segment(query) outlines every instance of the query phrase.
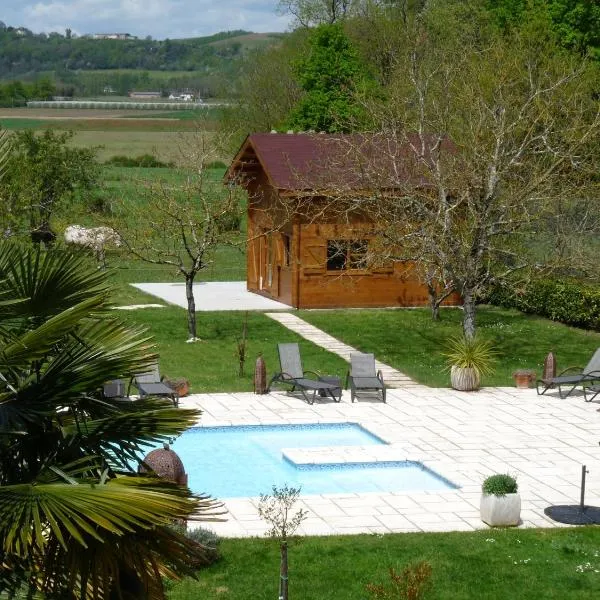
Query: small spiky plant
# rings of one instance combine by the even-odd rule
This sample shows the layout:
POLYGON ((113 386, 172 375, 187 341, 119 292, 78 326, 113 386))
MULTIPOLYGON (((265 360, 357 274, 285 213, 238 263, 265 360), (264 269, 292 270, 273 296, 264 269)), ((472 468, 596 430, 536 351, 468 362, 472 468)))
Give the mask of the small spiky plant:
POLYGON ((491 342, 477 338, 470 339, 463 336, 450 338, 447 344, 447 352, 443 353, 446 358, 448 370, 453 366, 461 368, 469 368, 475 370, 479 376, 491 374, 494 361, 497 354, 493 349, 491 342))

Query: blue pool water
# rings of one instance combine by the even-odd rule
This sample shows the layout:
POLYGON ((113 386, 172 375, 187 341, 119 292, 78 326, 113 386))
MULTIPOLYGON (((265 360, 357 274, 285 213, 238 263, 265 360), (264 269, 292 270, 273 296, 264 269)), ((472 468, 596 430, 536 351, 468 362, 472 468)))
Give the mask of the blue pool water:
POLYGON ((456 486, 417 463, 410 461, 397 462, 313 465, 293 465, 282 456, 281 448, 307 448, 321 446, 364 446, 386 443, 355 423, 299 425, 203 427, 191 428, 176 440, 172 447, 181 457, 188 475, 188 486, 197 493, 206 493, 218 498, 258 496, 262 493, 271 493, 273 485, 280 487, 284 484, 301 488, 304 494, 450 489, 456 486))

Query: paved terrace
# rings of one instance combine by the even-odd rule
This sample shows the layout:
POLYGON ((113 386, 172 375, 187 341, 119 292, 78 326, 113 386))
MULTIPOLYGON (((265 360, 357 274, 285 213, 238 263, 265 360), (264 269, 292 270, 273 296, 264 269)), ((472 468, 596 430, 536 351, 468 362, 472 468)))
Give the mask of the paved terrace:
MULTIPOLYGON (((479 519, 480 485, 485 477, 496 472, 509 472, 517 477, 522 501, 522 527, 548 527, 558 525, 544 516, 543 509, 551 504, 575 504, 579 503, 581 464, 588 465, 586 504, 600 506, 600 415, 595 404, 586 403, 578 396, 563 400, 555 396, 537 396, 535 391, 510 388, 489 388, 473 393, 431 388, 414 384, 409 387, 388 390, 388 404, 364 401, 351 404, 347 390, 340 404, 324 401, 310 406, 296 396, 278 392, 262 396, 247 393, 194 395, 181 399, 181 406, 203 409, 200 425, 274 424, 332 422, 356 422, 388 442, 390 446, 367 449, 372 460, 417 460, 458 485, 459 489, 440 492, 333 494, 302 496, 299 505, 310 512, 301 527, 301 534, 312 535, 430 531, 468 531, 487 527, 479 519)), ((221 536, 238 537, 264 534, 266 526, 257 515, 257 498, 223 499, 229 511, 228 522, 206 524, 221 536)), ((364 454, 365 449, 347 449, 348 461, 364 454)), ((326 449, 312 454, 317 462, 332 453, 326 449)))

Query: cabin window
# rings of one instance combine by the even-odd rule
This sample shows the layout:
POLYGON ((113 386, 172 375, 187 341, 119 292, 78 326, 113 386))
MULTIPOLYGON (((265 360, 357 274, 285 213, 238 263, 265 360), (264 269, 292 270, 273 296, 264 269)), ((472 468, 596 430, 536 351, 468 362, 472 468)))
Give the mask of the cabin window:
POLYGON ((327 271, 336 271, 356 269, 366 269, 366 258, 368 247, 368 240, 327 240, 327 271))

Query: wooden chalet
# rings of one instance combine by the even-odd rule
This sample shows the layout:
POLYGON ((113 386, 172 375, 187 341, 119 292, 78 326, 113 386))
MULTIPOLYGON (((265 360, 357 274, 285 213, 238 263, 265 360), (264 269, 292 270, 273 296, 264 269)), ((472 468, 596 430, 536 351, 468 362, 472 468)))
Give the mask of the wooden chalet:
MULTIPOLYGON (((303 133, 296 134, 256 133, 248 136, 233 160, 225 176, 226 183, 243 185, 248 195, 247 289, 296 308, 386 307, 412 307, 429 305, 427 289, 418 279, 411 264, 398 262, 378 263, 364 258, 377 241, 372 237, 373 223, 369 216, 356 211, 349 215, 331 209, 336 197, 359 195, 364 185, 358 178, 361 159, 375 151, 372 144, 367 144, 362 152, 350 154, 346 142, 359 140, 351 147, 356 148, 367 137, 303 133)), ((459 296, 451 296, 445 304, 460 304, 459 296)))

